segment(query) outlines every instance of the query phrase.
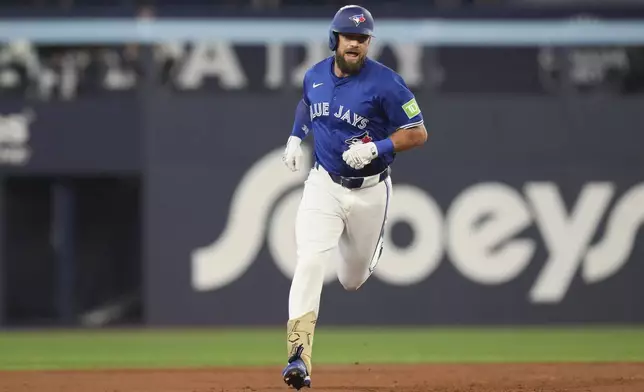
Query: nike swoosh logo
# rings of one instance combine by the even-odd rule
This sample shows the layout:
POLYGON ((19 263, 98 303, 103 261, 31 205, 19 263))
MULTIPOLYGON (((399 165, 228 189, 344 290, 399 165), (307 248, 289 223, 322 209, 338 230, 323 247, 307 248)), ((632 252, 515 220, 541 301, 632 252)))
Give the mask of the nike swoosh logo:
POLYGON ((323 84, 324 83, 316 83, 318 84, 314 83, 313 86, 313 88, 315 88, 323 84))

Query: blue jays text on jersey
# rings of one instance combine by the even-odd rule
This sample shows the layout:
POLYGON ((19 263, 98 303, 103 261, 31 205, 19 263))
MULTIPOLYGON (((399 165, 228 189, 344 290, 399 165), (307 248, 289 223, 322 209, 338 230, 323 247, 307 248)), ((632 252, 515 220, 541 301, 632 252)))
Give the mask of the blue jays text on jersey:
MULTIPOLYGON (((369 121, 368 119, 356 113, 352 114, 350 109, 346 108, 345 109, 343 105, 339 105, 338 111, 332 114, 337 118, 350 124, 360 129, 364 129, 367 125, 369 121)), ((316 117, 325 116, 329 116, 329 102, 322 102, 320 103, 315 103, 310 106, 310 120, 313 121, 316 117)))
POLYGON ((409 89, 400 75, 377 61, 367 58, 361 72, 341 79, 333 73, 334 57, 330 56, 311 67, 304 76, 301 115, 297 115, 292 134, 303 139, 312 130, 314 141, 314 155, 318 163, 331 173, 348 177, 357 177, 373 175, 385 170, 394 161, 395 153, 380 155, 361 170, 356 170, 348 166, 342 159, 342 154, 352 142, 359 141, 364 143, 385 139, 398 129, 410 128, 424 123, 423 116, 413 94, 409 89))

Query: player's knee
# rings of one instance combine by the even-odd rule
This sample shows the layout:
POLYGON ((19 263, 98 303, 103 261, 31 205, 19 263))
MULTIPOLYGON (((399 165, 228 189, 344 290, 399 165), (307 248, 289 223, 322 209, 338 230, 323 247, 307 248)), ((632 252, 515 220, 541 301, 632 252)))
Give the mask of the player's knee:
POLYGON ((304 258, 301 258, 296 265, 295 270, 295 274, 304 274, 308 275, 317 274, 324 274, 324 260, 318 258, 312 257, 308 257, 304 258))
POLYGON ((343 288, 347 291, 357 291, 361 286, 361 284, 353 283, 349 283, 351 284, 342 284, 343 288))
POLYGON ((363 280, 354 278, 345 277, 343 278, 339 278, 339 280, 341 284, 346 291, 356 291, 362 286, 363 282, 363 280))

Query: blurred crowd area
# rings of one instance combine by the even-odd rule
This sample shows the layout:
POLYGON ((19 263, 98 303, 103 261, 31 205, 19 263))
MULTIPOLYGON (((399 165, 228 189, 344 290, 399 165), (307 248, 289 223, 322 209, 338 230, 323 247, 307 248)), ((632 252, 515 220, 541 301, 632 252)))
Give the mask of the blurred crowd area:
POLYGON ((59 8, 82 7, 129 7, 152 6, 202 6, 248 8, 274 8, 320 6, 337 7, 354 3, 367 7, 374 6, 380 7, 385 6, 425 6, 434 7, 449 6, 453 7, 482 6, 491 6, 536 5, 546 6, 567 5, 604 5, 609 6, 621 4, 644 4, 644 0, 366 0, 357 2, 344 0, 0 0, 0 6, 17 7, 44 7, 59 8))
MULTIPOLYGON (((0 44, 0 97, 10 95, 35 97, 39 99, 72 99, 85 93, 126 92, 138 88, 146 74, 154 75, 156 82, 181 90, 188 73, 196 74, 195 68, 208 69, 208 61, 220 61, 225 65, 212 68, 221 73, 242 68, 251 88, 264 89, 270 76, 267 52, 260 47, 242 45, 220 49, 195 42, 176 44, 171 43, 148 46, 134 43, 85 45, 39 45, 12 42, 0 44), (146 67, 143 53, 151 54, 156 68, 152 71, 146 67)), ((385 48, 377 58, 393 68, 412 70, 411 79, 423 79, 423 85, 449 92, 558 92, 562 89, 623 94, 644 93, 644 46, 610 45, 606 47, 570 47, 565 50, 537 46, 528 48, 500 47, 465 47, 419 48, 423 55, 401 56, 392 48, 385 48), (473 62, 486 76, 482 79, 471 72, 473 62), (413 72, 425 66, 423 78, 413 72)), ((145 18, 172 16, 218 16, 259 15, 263 17, 301 15, 331 18, 336 8, 354 2, 335 0, 0 0, 0 15, 11 18, 12 5, 29 11, 19 12, 18 16, 118 16, 145 18)), ((366 0, 355 2, 370 8, 377 17, 407 15, 443 15, 460 17, 468 13, 475 17, 501 14, 503 18, 513 18, 516 10, 527 11, 516 4, 544 4, 546 8, 534 7, 524 13, 531 17, 540 18, 550 14, 546 7, 556 5, 572 5, 572 10, 562 11, 563 15, 572 18, 607 17, 611 12, 590 13, 585 5, 597 5, 597 0, 366 0), (451 5, 452 9, 442 11, 451 5)), ((634 7, 619 7, 621 0, 603 0, 603 8, 612 9, 619 17, 644 18, 644 0, 629 0, 634 7)), ((283 61, 297 63, 317 53, 310 46, 302 45, 281 54, 283 61)), ((220 75, 203 82, 204 86, 227 90, 232 88, 219 83, 220 75)))
MULTIPOLYGON (((0 0, 0 5, 16 7, 66 7, 121 6, 127 7, 148 5, 169 6, 191 5, 233 7, 246 8, 253 7, 260 8, 269 7, 273 8, 297 6, 335 6, 339 7, 354 2, 343 0, 0 0)), ((437 5, 442 3, 456 5, 487 4, 500 4, 512 2, 512 0, 367 0, 355 3, 368 7, 372 5, 377 6, 390 5, 403 6, 407 4, 416 5, 437 5)))
MULTIPOLYGON (((348 4, 357 4, 377 10, 380 14, 387 14, 389 10, 397 12, 401 10, 426 9, 433 11, 448 10, 503 10, 527 8, 571 8, 598 7, 602 8, 623 7, 644 7, 644 0, 364 0, 360 1, 348 0, 0 0, 0 8, 5 10, 5 17, 17 16, 6 11, 12 9, 24 11, 67 12, 94 12, 107 9, 117 13, 142 17, 162 16, 161 8, 173 12, 191 9, 198 9, 238 13, 277 13, 290 10, 296 11, 324 9, 327 14, 329 9, 335 9, 348 4)), ((201 15, 199 10, 195 15, 201 15)), ((120 16, 112 14, 109 16, 120 16)))
MULTIPOLYGON (((340 7, 353 2, 338 0, 0 0, 0 6, 23 7, 49 7, 58 8, 81 7, 119 7, 162 6, 213 6, 241 8, 272 8, 314 6, 331 6, 340 7)), ((478 4, 501 4, 511 2, 511 0, 369 0, 357 3, 367 7, 371 5, 378 6, 423 5, 433 6, 444 5, 464 6, 478 4)))

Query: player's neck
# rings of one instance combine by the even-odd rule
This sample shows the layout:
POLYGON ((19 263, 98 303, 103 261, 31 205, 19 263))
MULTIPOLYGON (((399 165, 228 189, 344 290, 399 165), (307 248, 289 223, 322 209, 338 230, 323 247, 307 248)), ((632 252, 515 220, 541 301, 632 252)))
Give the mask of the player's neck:
POLYGON ((334 62, 333 71, 334 69, 334 74, 339 78, 343 78, 349 76, 349 74, 342 72, 338 66, 337 63, 334 62))

